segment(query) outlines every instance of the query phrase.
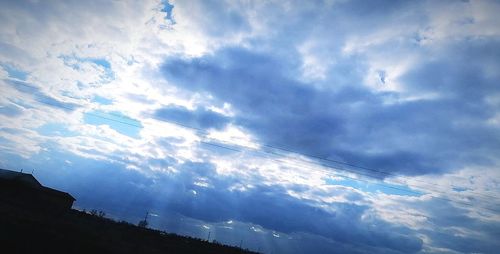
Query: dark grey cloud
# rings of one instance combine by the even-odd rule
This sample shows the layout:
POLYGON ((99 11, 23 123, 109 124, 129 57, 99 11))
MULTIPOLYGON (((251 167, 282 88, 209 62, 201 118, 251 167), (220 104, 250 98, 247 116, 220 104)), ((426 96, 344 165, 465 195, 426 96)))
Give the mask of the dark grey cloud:
MULTIPOLYGON (((383 101, 389 97, 399 98, 398 94, 372 92, 355 82, 350 86, 331 84, 331 88, 318 88, 312 84, 299 81, 291 74, 299 72, 295 63, 290 65, 284 60, 268 52, 261 54, 238 48, 226 48, 207 56, 190 60, 182 59, 168 59, 162 69, 167 79, 178 86, 191 91, 210 94, 221 101, 230 103, 238 113, 232 121, 250 131, 264 143, 327 158, 339 159, 349 163, 405 174, 416 174, 435 173, 466 165, 484 165, 490 163, 494 154, 500 152, 500 135, 498 129, 487 125, 486 121, 498 111, 485 103, 484 97, 498 92, 498 86, 493 85, 493 79, 487 81, 479 68, 485 57, 493 58, 495 54, 480 54, 483 47, 469 49, 470 54, 461 58, 476 59, 478 67, 472 68, 464 62, 447 56, 463 52, 458 48, 438 58, 441 63, 426 65, 415 69, 404 78, 410 90, 427 90, 439 92, 442 96, 436 99, 420 100, 388 104, 383 101), (473 90, 468 92, 467 87, 473 90)), ((348 73, 353 81, 361 79, 360 74, 348 73)), ((497 52, 500 48, 492 46, 490 51, 497 52)))
POLYGON ((472 217, 470 211, 466 209, 456 207, 453 202, 445 201, 438 199, 433 199, 415 204, 403 202, 411 207, 419 206, 419 209, 424 209, 428 215, 427 219, 432 228, 425 227, 417 231, 428 236, 431 240, 434 247, 449 249, 461 253, 496 253, 500 247, 500 243, 496 240, 500 235, 500 222, 493 220, 485 220, 472 217))
MULTIPOLYGON (((500 93, 500 89, 497 82, 500 74, 491 70, 500 69, 500 64, 498 60, 500 56, 500 40, 495 38, 487 39, 476 38, 478 39, 469 39, 456 42, 449 42, 445 44, 445 48, 438 51, 429 50, 425 53, 433 54, 433 58, 423 59, 407 73, 403 77, 404 85, 412 92, 438 92, 441 96, 451 99, 465 99, 464 104, 470 104, 467 106, 476 106, 476 108, 470 108, 470 110, 476 109, 478 111, 468 113, 479 113, 478 108, 487 107, 484 101, 485 97, 494 95, 500 93)), ((491 108, 486 108, 487 110, 482 114, 491 114, 491 108)))
POLYGON ((215 188, 197 188, 197 197, 180 196, 178 200, 174 200, 168 206, 190 217, 212 222, 223 221, 230 219, 257 224, 267 228, 286 233, 301 232, 306 232, 332 239, 340 243, 362 245, 373 247, 379 247, 399 251, 403 253, 411 253, 419 251, 422 245, 422 241, 412 233, 408 233, 381 221, 363 222, 361 216, 367 207, 339 203, 330 205, 335 208, 336 212, 332 214, 321 209, 307 204, 302 201, 287 195, 286 190, 279 187, 259 186, 246 192, 229 192, 221 188, 217 183, 215 188), (379 230, 374 230, 375 226, 379 230))
POLYGON ((287 78, 282 75, 284 71, 281 64, 275 59, 270 58, 264 55, 256 54, 243 50, 234 48, 223 51, 216 58, 198 59, 186 61, 180 59, 169 61, 163 66, 168 79, 187 89, 209 93, 224 101, 232 104, 240 117, 236 118, 236 122, 253 130, 269 143, 281 143, 285 140, 304 146, 322 148, 317 146, 319 140, 327 135, 332 139, 343 126, 340 114, 331 110, 317 111, 317 107, 330 107, 329 99, 306 85, 287 78))
POLYGON ((209 109, 201 108, 197 108, 194 110, 190 110, 184 107, 180 106, 169 106, 161 108, 155 111, 153 115, 156 119, 170 121, 186 125, 197 128, 208 129, 221 129, 229 123, 230 119, 223 115, 213 111, 209 109))

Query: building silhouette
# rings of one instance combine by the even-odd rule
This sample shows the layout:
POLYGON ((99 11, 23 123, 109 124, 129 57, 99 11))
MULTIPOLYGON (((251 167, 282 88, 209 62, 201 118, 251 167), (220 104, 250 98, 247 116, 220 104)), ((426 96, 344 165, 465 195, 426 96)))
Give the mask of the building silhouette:
POLYGON ((67 193, 43 186, 32 174, 25 173, 2 169, 0 169, 0 201, 6 204, 28 208, 48 212, 60 212, 70 210, 75 200, 74 197, 67 193))

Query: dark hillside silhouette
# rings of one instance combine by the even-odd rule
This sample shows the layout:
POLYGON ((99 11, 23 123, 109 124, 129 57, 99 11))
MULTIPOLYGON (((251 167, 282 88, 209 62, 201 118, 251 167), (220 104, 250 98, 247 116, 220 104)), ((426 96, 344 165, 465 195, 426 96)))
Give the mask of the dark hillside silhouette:
POLYGON ((68 203, 61 202, 66 199, 71 200, 71 205, 74 200, 69 194, 44 187, 30 174, 26 174, 0 169, 0 249, 2 253, 72 253, 76 254, 105 253, 122 253, 129 254, 135 253, 204 254, 226 254, 255 253, 238 248, 188 237, 181 236, 143 227, 139 227, 127 222, 118 222, 104 217, 104 211, 88 213, 71 209, 68 203))

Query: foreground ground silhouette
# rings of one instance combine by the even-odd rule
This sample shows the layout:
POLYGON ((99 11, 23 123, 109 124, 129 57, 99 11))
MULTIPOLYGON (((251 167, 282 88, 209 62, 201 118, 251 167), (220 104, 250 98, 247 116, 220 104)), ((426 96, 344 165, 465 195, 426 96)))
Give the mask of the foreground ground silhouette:
POLYGON ((176 254, 181 253, 192 254, 209 254, 256 253, 233 247, 209 242, 198 239, 171 234, 160 231, 145 228, 141 228, 126 222, 120 222, 75 210, 71 210, 58 213, 42 212, 17 206, 0 201, 0 248, 2 253, 73 253, 77 254, 104 253, 163 253, 176 254))

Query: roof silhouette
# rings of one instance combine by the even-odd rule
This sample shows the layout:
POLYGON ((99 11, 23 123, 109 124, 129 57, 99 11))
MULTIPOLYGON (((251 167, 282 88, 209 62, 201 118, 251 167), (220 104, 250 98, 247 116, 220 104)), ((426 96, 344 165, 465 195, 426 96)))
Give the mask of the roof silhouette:
POLYGON ((4 180, 18 183, 26 187, 37 189, 38 191, 60 196, 72 199, 73 200, 77 200, 73 196, 68 193, 50 188, 42 185, 32 174, 3 169, 0 169, 0 179, 4 180))
POLYGON ((24 173, 20 172, 3 169, 0 169, 0 177, 1 179, 17 181, 21 182, 28 185, 32 187, 43 187, 43 185, 31 174, 24 173))

